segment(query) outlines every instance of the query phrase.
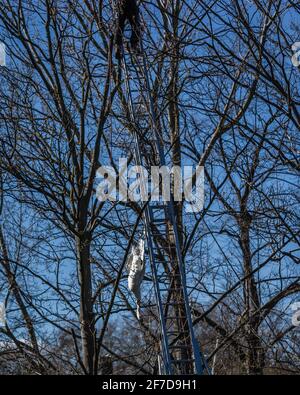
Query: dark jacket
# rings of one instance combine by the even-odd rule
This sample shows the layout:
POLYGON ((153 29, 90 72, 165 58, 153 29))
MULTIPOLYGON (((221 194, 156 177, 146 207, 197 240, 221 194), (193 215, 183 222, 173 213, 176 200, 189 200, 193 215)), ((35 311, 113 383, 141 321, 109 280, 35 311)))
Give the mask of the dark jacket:
POLYGON ((117 47, 120 47, 122 44, 123 35, 126 22, 127 21, 130 23, 132 31, 130 41, 132 47, 136 48, 140 40, 140 31, 139 8, 137 4, 136 0, 119 0, 117 4, 118 10, 118 16, 116 29, 115 40, 117 47))

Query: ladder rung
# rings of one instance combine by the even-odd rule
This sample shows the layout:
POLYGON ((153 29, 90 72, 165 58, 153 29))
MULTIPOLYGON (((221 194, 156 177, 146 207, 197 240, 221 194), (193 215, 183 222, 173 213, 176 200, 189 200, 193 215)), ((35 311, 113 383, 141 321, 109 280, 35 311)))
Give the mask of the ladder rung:
POLYGON ((183 306, 186 304, 182 301, 180 302, 168 302, 164 303, 164 306, 183 306))
POLYGON ((170 273, 169 275, 165 274, 158 275, 159 280, 160 279, 164 279, 163 278, 167 279, 171 281, 174 278, 179 278, 181 277, 180 273, 176 274, 172 274, 170 273))
POLYGON ((152 236, 155 237, 160 237, 167 236, 167 234, 165 233, 158 232, 160 233, 155 232, 157 233, 152 233, 152 236))
POLYGON ((160 204, 158 203, 157 205, 153 204, 150 206, 150 209, 155 210, 160 210, 165 209, 168 207, 164 204, 160 204))
POLYGON ((152 218, 151 222, 154 224, 163 224, 165 225, 167 221, 167 219, 165 218, 152 218))
POLYGON ((154 259, 156 262, 165 262, 168 258, 164 256, 155 256, 154 259))
POLYGON ((171 287, 173 288, 160 288, 160 291, 177 291, 181 290, 182 287, 177 288, 171 287))
POLYGON ((167 228, 167 221, 164 223, 159 223, 155 224, 155 229, 152 228, 152 235, 161 236, 163 236, 167 238, 169 234, 167 228))
POLYGON ((177 349, 175 348, 181 349, 190 348, 190 349, 192 348, 191 345, 169 345, 169 348, 172 349, 177 349))
MULTIPOLYGON (((160 233, 162 230, 162 229, 159 229, 163 226, 162 225, 164 225, 164 227, 166 227, 167 224, 170 224, 170 222, 168 218, 169 217, 165 217, 166 219, 166 223, 162 224, 158 224, 155 226, 160 233)), ((170 236, 174 235, 174 234, 173 230, 168 228, 168 230, 166 230, 166 228, 164 228, 163 227, 163 231, 165 234, 166 235, 170 235, 170 236)), ((155 231, 155 229, 152 230, 155 231)), ((156 233, 158 233, 157 231, 156 233)))
POLYGON ((153 214, 157 213, 161 211, 165 211, 164 212, 166 211, 166 207, 164 206, 160 207, 152 207, 150 208, 152 213, 153 214))
POLYGON ((161 257, 169 258, 169 255, 163 250, 159 250, 162 252, 157 252, 153 251, 153 255, 156 257, 160 258, 161 257))
MULTIPOLYGON (((167 215, 164 215, 164 219, 169 221, 169 219, 167 215)), ((152 219, 155 219, 154 215, 152 214, 154 213, 150 213, 152 219)), ((162 215, 159 217, 162 218, 162 215)))
MULTIPOLYGON (((162 283, 162 284, 164 287, 164 289, 168 289, 169 291, 171 284, 171 282, 169 278, 169 283, 162 283), (169 288, 167 288, 168 286, 169 284, 169 288)), ((173 284, 172 289, 173 291, 177 290, 178 291, 182 288, 181 285, 177 287, 173 287, 175 286, 173 284)), ((158 280, 160 280, 159 278, 158 280)))
POLYGON ((168 336, 173 335, 180 335, 178 334, 182 335, 184 333, 189 334, 189 331, 187 330, 181 330, 183 331, 178 332, 180 331, 167 331, 167 334, 168 336))
POLYGON ((172 358, 171 363, 178 364, 188 362, 195 362, 195 360, 193 359, 179 359, 175 360, 177 359, 173 359, 172 358))
POLYGON ((174 287, 174 286, 170 288, 171 284, 169 284, 170 286, 168 287, 168 284, 164 283, 165 282, 160 282, 162 286, 163 284, 164 288, 161 288, 161 291, 179 291, 183 288, 181 286, 179 287, 174 287))
POLYGON ((155 254, 165 253, 165 249, 163 249, 160 245, 156 245, 156 243, 153 247, 153 250, 155 254))
MULTIPOLYGON (((167 236, 168 234, 166 227, 167 225, 167 220, 166 220, 162 223, 156 223, 155 225, 155 229, 153 226, 152 230, 153 228, 152 234, 161 235, 167 236)), ((154 223, 151 224, 154 225, 154 223)))
POLYGON ((167 230, 166 229, 166 224, 164 223, 165 224, 156 224, 155 229, 151 228, 153 229, 151 233, 152 233, 152 236, 167 236, 168 234, 167 230), (161 225, 164 225, 164 228, 163 229, 159 229, 161 228, 161 225))
MULTIPOLYGON (((151 220, 152 224, 155 224, 157 228, 158 227, 164 225, 162 226, 166 226, 168 222, 167 218, 163 216, 158 216, 160 217, 152 217, 151 220)), ((167 231, 165 231, 166 236, 167 235, 167 231)))

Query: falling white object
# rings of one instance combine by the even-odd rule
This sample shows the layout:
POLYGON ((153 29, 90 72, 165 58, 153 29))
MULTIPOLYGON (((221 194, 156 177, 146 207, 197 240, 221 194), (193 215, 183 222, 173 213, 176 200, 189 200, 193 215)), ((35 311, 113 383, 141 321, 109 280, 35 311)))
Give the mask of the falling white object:
POLYGON ((127 261, 128 277, 128 286, 129 290, 133 293, 136 299, 137 309, 137 318, 140 319, 140 314, 141 292, 140 288, 144 277, 145 269, 145 261, 144 256, 145 248, 145 244, 142 238, 137 244, 138 245, 133 246, 130 254, 127 261))

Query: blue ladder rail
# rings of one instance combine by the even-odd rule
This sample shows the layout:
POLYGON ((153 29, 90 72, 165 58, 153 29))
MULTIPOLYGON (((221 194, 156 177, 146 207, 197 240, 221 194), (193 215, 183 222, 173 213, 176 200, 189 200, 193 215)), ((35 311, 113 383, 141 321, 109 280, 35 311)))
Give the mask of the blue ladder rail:
MULTIPOLYGON (((181 251, 173 198, 171 193, 171 199, 167 202, 151 201, 145 209, 144 219, 150 262, 154 284, 155 294, 159 314, 160 330, 161 358, 163 365, 160 370, 162 374, 203 374, 209 371, 194 332, 186 284, 186 275, 181 251)), ((156 165, 165 166, 166 162, 163 144, 157 125, 148 72, 147 60, 141 42, 141 50, 139 54, 126 53, 122 47, 122 65, 124 70, 125 80, 130 117, 130 121, 134 127, 135 161, 137 165, 150 166, 147 162, 147 148, 153 151, 154 142, 154 160, 156 165)))

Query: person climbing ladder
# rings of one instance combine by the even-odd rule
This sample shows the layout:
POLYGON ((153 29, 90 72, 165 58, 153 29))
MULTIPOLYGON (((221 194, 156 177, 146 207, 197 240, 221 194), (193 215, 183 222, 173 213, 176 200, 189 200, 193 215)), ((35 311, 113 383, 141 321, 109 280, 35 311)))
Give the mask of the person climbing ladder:
POLYGON ((139 14, 139 8, 136 0, 117 0, 117 10, 118 14, 116 30, 115 37, 115 57, 120 60, 122 51, 121 50, 123 40, 123 36, 126 23, 127 20, 130 23, 131 27, 131 36, 130 41, 131 49, 135 51, 138 50, 138 46, 140 41, 141 35, 141 30, 139 14))

